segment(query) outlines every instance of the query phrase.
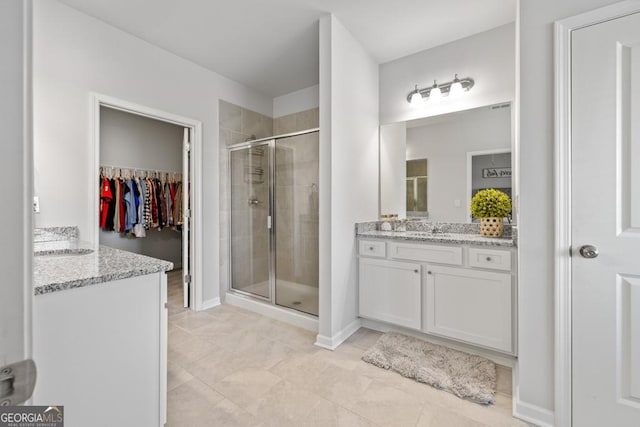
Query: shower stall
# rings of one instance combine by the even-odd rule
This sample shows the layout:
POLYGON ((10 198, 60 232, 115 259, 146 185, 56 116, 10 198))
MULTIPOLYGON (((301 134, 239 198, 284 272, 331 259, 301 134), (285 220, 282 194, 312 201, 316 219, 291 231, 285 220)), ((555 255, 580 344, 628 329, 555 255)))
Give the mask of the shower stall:
POLYGON ((318 225, 319 135, 317 129, 232 145, 229 149, 230 193, 230 290, 280 306, 318 316, 318 225))

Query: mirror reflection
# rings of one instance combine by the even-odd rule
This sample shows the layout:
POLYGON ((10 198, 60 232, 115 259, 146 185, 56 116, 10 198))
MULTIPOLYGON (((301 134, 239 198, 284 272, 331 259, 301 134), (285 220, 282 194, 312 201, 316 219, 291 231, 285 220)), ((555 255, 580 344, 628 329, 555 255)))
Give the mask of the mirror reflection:
POLYGON ((472 196, 481 189, 494 188, 512 197, 512 115, 510 103, 506 103, 380 126, 380 150, 381 154, 380 179, 381 214, 397 214, 401 217, 417 218, 434 222, 472 222, 469 206, 472 196))
POLYGON ((423 217, 428 215, 427 200, 427 181, 428 177, 427 172, 427 159, 419 159, 415 160, 408 160, 406 164, 407 177, 406 180, 406 206, 407 216, 423 217))

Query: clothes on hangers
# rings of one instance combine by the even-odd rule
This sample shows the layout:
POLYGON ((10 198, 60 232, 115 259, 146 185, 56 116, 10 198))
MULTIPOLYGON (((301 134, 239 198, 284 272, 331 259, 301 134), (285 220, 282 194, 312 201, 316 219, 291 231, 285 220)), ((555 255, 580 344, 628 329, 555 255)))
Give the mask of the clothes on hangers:
POLYGON ((100 200, 100 210, 101 214, 100 217, 100 227, 105 228, 107 224, 108 213, 113 199, 113 195, 109 181, 105 176, 101 181, 100 200))
POLYGON ((170 227, 177 231, 181 231, 182 219, 182 183, 175 180, 174 174, 169 182, 169 174, 165 174, 162 179, 158 178, 157 173, 153 176, 148 172, 145 177, 136 176, 137 171, 127 173, 126 177, 122 176, 122 170, 118 169, 116 173, 110 177, 104 175, 105 168, 101 168, 99 183, 100 205, 100 228, 106 231, 114 231, 130 237, 146 237, 146 230, 155 229, 160 230, 165 227, 170 227))

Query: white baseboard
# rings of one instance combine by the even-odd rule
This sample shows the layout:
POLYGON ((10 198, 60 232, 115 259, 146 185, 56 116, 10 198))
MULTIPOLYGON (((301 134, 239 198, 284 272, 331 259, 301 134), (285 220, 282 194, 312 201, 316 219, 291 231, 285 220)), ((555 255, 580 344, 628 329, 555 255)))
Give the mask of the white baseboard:
POLYGON ((204 310, 206 310, 215 307, 221 304, 221 301, 219 297, 207 300, 202 302, 200 307, 196 309, 199 311, 204 310))
POLYGON ((540 427, 553 427, 555 424, 555 416, 553 411, 528 403, 522 402, 516 394, 513 403, 513 416, 540 427))
POLYGON ((356 319, 336 334, 334 336, 330 337, 318 334, 316 338, 316 343, 314 344, 325 349, 334 350, 347 339, 358 330, 361 326, 361 319, 356 319))
POLYGON ((272 305, 268 303, 253 300, 251 298, 229 292, 225 294, 225 303, 246 309, 301 328, 314 332, 318 332, 318 319, 310 315, 306 315, 300 312, 290 310, 272 305))

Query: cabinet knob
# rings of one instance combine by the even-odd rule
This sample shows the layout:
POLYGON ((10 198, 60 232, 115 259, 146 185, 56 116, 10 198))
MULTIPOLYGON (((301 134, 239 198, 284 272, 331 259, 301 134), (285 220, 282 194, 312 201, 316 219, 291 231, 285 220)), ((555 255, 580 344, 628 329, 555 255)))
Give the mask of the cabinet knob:
POLYGON ((488 256, 487 258, 486 256, 486 261, 491 261, 492 259, 492 258, 488 256))
POLYGON ((414 273, 419 273, 419 270, 418 269, 414 269, 414 273))
POLYGON ((432 271, 427 271, 427 274, 431 275, 432 273, 432 271))
POLYGON ((371 246, 370 245, 369 250, 373 251, 375 249, 373 248, 375 247, 371 246))

